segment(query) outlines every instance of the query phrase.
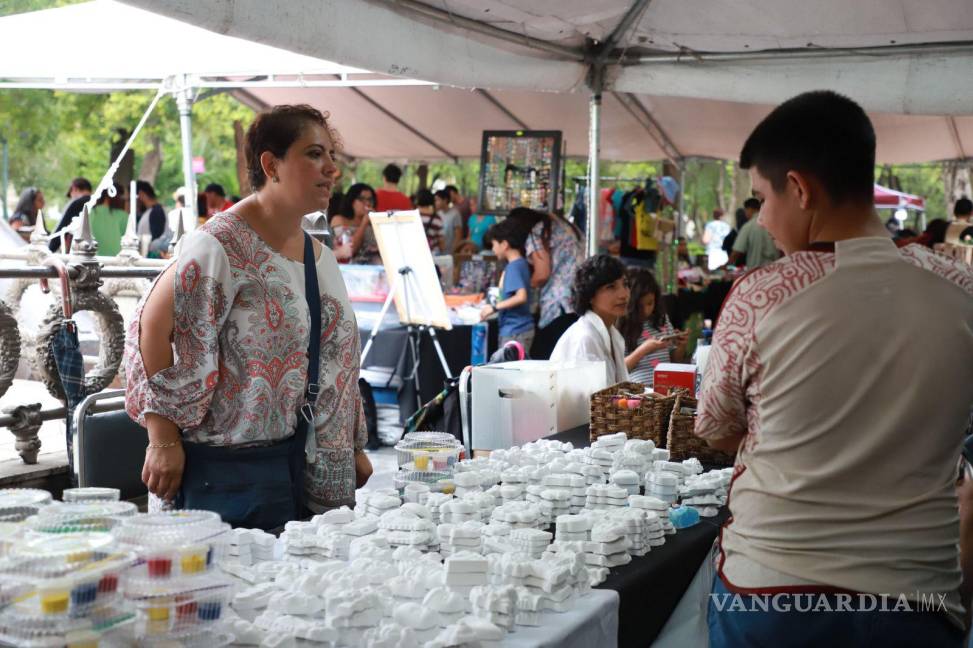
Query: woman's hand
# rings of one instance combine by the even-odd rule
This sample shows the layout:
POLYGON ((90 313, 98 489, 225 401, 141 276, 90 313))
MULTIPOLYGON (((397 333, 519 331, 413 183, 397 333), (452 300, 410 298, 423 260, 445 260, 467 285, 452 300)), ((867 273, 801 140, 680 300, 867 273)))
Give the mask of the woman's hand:
POLYGON ((484 321, 490 317, 497 312, 493 306, 487 305, 482 308, 480 312, 480 320, 484 321))
POLYGON ((175 498, 181 485, 185 463, 185 452, 180 442, 173 446, 164 448, 147 448, 142 473, 142 480, 146 485, 151 493, 165 500, 171 500, 175 498))
POLYGON ((369 459, 364 451, 358 450, 355 454, 356 489, 362 488, 371 476, 373 472, 373 468, 369 459))
POLYGON ((650 338, 640 344, 636 350, 644 356, 661 350, 666 349, 670 346, 670 341, 666 341, 650 338))

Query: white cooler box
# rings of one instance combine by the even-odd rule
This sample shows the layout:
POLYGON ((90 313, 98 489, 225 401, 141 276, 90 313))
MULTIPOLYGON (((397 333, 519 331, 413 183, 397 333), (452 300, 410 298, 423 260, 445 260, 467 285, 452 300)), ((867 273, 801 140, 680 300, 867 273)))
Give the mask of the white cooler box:
POLYGON ((471 450, 491 450, 520 445, 590 422, 590 394, 606 387, 604 363, 587 361, 564 363, 536 360, 526 360, 473 367, 472 372, 471 438, 469 445, 471 450))

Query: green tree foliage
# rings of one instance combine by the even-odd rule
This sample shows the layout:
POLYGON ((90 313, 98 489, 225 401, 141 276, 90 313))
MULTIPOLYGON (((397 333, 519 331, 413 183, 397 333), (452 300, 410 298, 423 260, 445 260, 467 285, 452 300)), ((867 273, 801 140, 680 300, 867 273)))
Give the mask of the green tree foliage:
MULTIPOLYGON (((110 165, 112 142, 124 140, 136 125, 155 94, 151 92, 117 92, 109 94, 87 94, 31 90, 0 90, 0 135, 8 140, 10 155, 10 180, 16 191, 32 185, 41 187, 51 204, 63 200, 64 191, 73 177, 81 174, 97 184, 110 165)), ((253 119, 253 112, 226 94, 216 94, 196 103, 193 108, 193 154, 204 157, 206 173, 200 175, 197 183, 220 182, 229 194, 239 193, 233 125, 234 120, 241 120, 246 126, 253 119)), ((133 145, 136 176, 146 152, 152 149, 155 137, 161 142, 162 166, 154 182, 164 200, 183 183, 179 117, 173 99, 167 96, 161 100, 133 145)))

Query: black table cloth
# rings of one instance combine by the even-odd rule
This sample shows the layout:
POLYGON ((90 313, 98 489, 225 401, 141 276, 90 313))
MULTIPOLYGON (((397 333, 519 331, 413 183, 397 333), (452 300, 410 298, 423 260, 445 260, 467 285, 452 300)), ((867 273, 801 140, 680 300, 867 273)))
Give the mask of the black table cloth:
MULTIPOLYGON (((722 508, 718 517, 702 518, 699 524, 666 536, 666 544, 653 548, 646 556, 632 558, 631 563, 610 570, 608 579, 598 587, 617 590, 620 597, 618 647, 650 646, 659 634, 686 591, 709 552, 720 528, 728 516, 728 509, 722 508)), ((548 437, 563 442, 570 442, 577 448, 589 446, 588 426, 582 426, 548 437)))

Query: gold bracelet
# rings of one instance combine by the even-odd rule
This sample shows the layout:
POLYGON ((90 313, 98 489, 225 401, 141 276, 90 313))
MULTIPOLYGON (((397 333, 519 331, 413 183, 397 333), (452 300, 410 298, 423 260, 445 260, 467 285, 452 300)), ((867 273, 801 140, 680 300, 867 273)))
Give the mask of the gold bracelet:
POLYGON ((151 443, 147 445, 146 449, 162 449, 174 447, 181 444, 181 441, 173 441, 175 442, 159 443, 151 443))

